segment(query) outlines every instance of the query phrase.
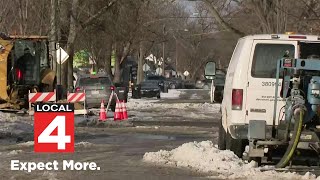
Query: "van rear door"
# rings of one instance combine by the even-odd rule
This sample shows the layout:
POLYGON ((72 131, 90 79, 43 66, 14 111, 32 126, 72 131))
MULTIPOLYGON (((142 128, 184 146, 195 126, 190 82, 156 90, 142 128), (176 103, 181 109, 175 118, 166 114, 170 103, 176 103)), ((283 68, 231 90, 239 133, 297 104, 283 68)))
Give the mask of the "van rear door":
MULTIPOLYGON (((250 120, 266 120, 267 125, 272 125, 273 123, 274 100, 276 83, 276 67, 277 61, 281 58, 288 52, 290 57, 295 58, 298 56, 297 45, 297 41, 254 40, 252 48, 253 47, 248 70, 248 76, 246 100, 246 121, 248 124, 250 120)), ((284 106, 284 101, 280 97, 281 79, 279 82, 278 101, 276 117, 278 121, 280 109, 284 106)), ((275 124, 278 124, 277 120, 275 124)))

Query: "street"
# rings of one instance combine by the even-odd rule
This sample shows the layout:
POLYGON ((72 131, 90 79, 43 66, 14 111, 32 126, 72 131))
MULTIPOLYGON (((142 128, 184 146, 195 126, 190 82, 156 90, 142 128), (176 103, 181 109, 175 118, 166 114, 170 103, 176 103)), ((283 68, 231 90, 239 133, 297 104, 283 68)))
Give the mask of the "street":
MULTIPOLYGON (((125 122, 118 122, 116 127, 114 122, 106 122, 104 127, 101 122, 98 126, 91 124, 84 126, 82 116, 76 117, 76 127, 75 142, 75 154, 37 154, 33 153, 32 118, 27 116, 18 116, 11 114, 2 114, 3 118, 7 118, 7 121, 1 121, 6 128, 2 128, 1 149, 0 157, 1 161, 1 173, 4 178, 9 179, 87 179, 91 178, 96 179, 113 179, 196 179, 206 177, 206 173, 162 166, 156 166, 151 163, 143 162, 143 155, 147 152, 157 151, 161 149, 165 149, 169 150, 187 142, 212 140, 215 142, 217 137, 216 128, 212 128, 219 117, 217 112, 219 104, 214 105, 215 109, 206 113, 197 114, 204 108, 208 109, 213 105, 198 103, 184 103, 180 104, 164 103, 157 103, 152 100, 134 100, 128 103, 129 115, 129 121, 125 122), (100 166, 101 170, 93 172, 89 171, 52 171, 48 172, 44 171, 35 171, 31 173, 10 170, 10 160, 17 159, 21 161, 51 161, 55 160, 60 161, 65 160, 88 161, 94 161, 100 166), (10 122, 9 118, 15 120, 10 122)), ((91 120, 99 116, 91 116, 91 120)))
MULTIPOLYGON (((229 151, 221 151, 216 148, 218 134, 217 123, 220 117, 219 110, 220 104, 198 103, 194 101, 181 103, 167 103, 163 100, 130 99, 128 103, 129 121, 113 122, 111 117, 105 122, 97 122, 93 120, 99 117, 94 115, 85 120, 82 116, 76 116, 75 143, 75 153, 55 154, 45 154, 33 153, 32 117, 1 113, 1 121, 2 125, 1 136, 0 158, 1 162, 0 167, 3 179, 130 179, 227 179, 248 179, 259 176, 263 179, 267 179, 271 176, 285 179, 302 178, 294 173, 278 173, 274 171, 262 172, 251 163, 246 164, 236 157, 229 151), (48 171, 33 171, 29 173, 25 171, 10 171, 10 162, 13 158, 26 162, 50 162, 54 160, 61 162, 65 160, 73 160, 79 162, 94 162, 100 167, 100 171, 72 171, 68 170, 48 171)), ((308 178, 314 176, 304 173, 304 177, 308 178)))

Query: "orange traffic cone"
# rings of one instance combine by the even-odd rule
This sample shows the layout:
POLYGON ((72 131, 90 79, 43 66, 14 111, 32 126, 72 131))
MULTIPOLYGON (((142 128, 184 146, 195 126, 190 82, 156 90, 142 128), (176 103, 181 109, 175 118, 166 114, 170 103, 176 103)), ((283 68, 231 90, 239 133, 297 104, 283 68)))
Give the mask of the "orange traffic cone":
POLYGON ((128 114, 126 108, 126 106, 124 100, 122 100, 122 104, 121 102, 122 106, 122 108, 123 120, 127 120, 128 118, 128 114))
POLYGON ((119 101, 119 108, 120 112, 119 110, 120 116, 120 120, 123 120, 123 110, 122 101, 119 101))
POLYGON ((117 99, 116 106, 114 114, 114 121, 119 120, 121 120, 121 114, 120 109, 121 111, 120 103, 117 99))
POLYGON ((101 101, 100 115, 100 119, 101 121, 105 121, 107 118, 107 117, 104 105, 104 100, 101 101))

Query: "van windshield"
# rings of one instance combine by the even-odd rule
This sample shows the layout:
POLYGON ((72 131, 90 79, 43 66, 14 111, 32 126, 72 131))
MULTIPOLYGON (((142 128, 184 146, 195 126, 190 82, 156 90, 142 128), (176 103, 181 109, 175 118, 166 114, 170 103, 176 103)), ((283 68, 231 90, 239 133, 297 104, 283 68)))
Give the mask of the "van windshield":
POLYGON ((276 76, 276 69, 277 61, 285 55, 287 50, 289 53, 289 57, 295 58, 294 57, 295 49, 294 45, 290 44, 257 44, 255 48, 252 67, 251 72, 252 77, 261 78, 275 78, 276 76))

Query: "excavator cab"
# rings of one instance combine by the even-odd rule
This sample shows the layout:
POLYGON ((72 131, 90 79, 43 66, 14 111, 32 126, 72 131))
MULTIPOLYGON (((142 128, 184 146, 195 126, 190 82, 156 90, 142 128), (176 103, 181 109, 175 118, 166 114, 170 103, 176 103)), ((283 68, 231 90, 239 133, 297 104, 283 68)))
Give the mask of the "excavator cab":
MULTIPOLYGON (((49 57, 48 38, 45 36, 10 36, 2 37, 1 36, 0 43, 0 102, 15 104, 22 102, 26 103, 28 99, 28 95, 29 91, 34 92, 38 92, 53 91, 55 80, 55 72, 50 68, 49 57)), ((0 108, 4 108, 3 107, 0 103, 0 108)))

